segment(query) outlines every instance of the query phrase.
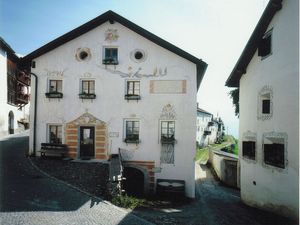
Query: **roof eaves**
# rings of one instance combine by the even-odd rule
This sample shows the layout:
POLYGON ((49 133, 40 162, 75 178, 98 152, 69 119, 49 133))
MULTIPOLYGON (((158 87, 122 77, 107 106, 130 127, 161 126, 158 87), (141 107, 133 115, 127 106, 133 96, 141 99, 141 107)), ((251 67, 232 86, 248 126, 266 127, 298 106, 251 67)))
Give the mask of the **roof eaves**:
POLYGON ((241 55, 226 82, 225 85, 229 87, 239 87, 239 81, 242 75, 246 73, 246 71, 247 67, 254 55, 258 46, 260 40, 266 31, 270 23, 277 11, 281 9, 282 5, 282 0, 270 0, 259 21, 245 47, 241 55))

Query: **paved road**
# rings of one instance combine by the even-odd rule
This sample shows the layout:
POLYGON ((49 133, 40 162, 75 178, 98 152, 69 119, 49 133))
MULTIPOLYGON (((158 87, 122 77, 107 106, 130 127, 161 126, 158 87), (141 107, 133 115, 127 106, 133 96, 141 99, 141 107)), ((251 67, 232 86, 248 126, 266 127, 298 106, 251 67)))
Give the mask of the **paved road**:
POLYGON ((11 137, 0 140, 0 224, 3 225, 67 225, 91 225, 140 224, 150 224, 150 223, 122 209, 116 207, 107 202, 94 199, 65 185, 43 175, 33 168, 28 160, 25 156, 25 152, 28 147, 28 136, 26 135, 15 135, 11 137))

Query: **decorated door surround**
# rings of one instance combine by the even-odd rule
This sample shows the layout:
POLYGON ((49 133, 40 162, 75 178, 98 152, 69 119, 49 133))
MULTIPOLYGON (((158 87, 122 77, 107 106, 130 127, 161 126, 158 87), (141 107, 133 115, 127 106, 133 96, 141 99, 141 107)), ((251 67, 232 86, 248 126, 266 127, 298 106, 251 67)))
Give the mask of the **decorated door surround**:
POLYGON ((95 153, 95 159, 108 160, 107 145, 107 127, 106 123, 98 119, 91 114, 86 112, 73 121, 66 123, 66 127, 65 132, 66 143, 68 146, 68 153, 69 157, 74 159, 76 158, 80 158, 80 127, 95 127, 94 139, 95 153))

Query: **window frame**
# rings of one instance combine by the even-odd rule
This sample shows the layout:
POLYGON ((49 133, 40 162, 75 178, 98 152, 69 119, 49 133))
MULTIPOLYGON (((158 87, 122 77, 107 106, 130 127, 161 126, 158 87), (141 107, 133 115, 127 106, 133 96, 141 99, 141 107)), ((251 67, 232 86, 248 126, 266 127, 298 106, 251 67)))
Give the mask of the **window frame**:
POLYGON ((175 120, 160 120, 160 140, 161 144, 173 144, 177 143, 177 140, 175 138, 176 132, 175 134, 176 129, 176 125, 175 120), (162 136, 164 135, 163 130, 163 123, 167 123, 167 132, 166 137, 162 136), (169 130, 173 128, 174 129, 173 133, 169 133, 169 130), (174 123, 173 127, 170 128, 169 123, 174 123), (170 136, 171 134, 171 138, 170 136))
POLYGON ((261 39, 261 41, 258 47, 258 56, 262 57, 261 58, 261 60, 263 60, 271 55, 272 55, 272 42, 273 42, 272 38, 273 28, 272 28, 266 32, 261 39), (267 53, 262 52, 267 50, 265 50, 266 46, 264 45, 268 44, 269 45, 268 49, 269 47, 269 52, 267 53), (266 43, 267 42, 269 43, 266 43))
POLYGON ((125 97, 123 97, 127 100, 140 100, 141 98, 140 94, 141 90, 141 84, 140 80, 126 80, 125 87, 126 85, 125 93, 125 97), (133 90, 132 88, 133 93, 131 94, 129 93, 130 87, 131 82, 133 85, 133 90), (138 89, 135 88, 137 83, 138 83, 138 89), (137 92, 139 93, 136 93, 137 92))
POLYGON ((61 124, 47 124, 47 142, 50 143, 62 144, 63 142, 63 125, 61 124), (56 127, 56 134, 55 132, 56 137, 54 138, 59 139, 59 137, 57 137, 58 133, 58 127, 62 128, 61 129, 61 133, 60 142, 51 142, 51 127, 56 127))
POLYGON ((123 139, 124 137, 124 142, 128 144, 129 143, 135 143, 137 144, 141 142, 140 137, 140 130, 141 124, 139 119, 125 119, 124 122, 124 134, 123 139), (132 123, 131 127, 132 129, 130 133, 128 133, 128 124, 131 123, 132 123), (137 135, 137 138, 133 138, 128 136, 130 135, 137 135), (135 129, 137 129, 138 133, 136 134, 135 131, 136 133, 135 129), (138 126, 135 126, 135 124, 138 124, 138 126))
POLYGON ((274 109, 273 102, 273 88, 270 86, 266 85, 262 87, 262 88, 258 94, 258 98, 257 117, 258 120, 268 120, 272 118, 273 116, 273 107, 274 109), (269 100, 269 113, 263 113, 263 101, 266 101, 264 100, 269 100))
POLYGON ((282 132, 272 132, 268 133, 264 133, 262 139, 262 156, 263 154, 262 160, 263 166, 267 168, 275 169, 279 171, 286 171, 288 167, 288 163, 287 140, 287 134, 282 132), (282 165, 284 166, 279 166, 279 164, 276 165, 276 163, 272 164, 273 163, 266 162, 265 157, 265 145, 273 145, 280 144, 284 145, 283 146, 283 160, 282 165), (267 141, 269 144, 266 144, 267 141), (268 142, 271 142, 271 144, 270 143, 268 142))
POLYGON ((118 65, 119 63, 119 48, 114 46, 106 46, 104 47, 103 48, 103 58, 102 63, 105 65, 118 65), (116 52, 116 56, 114 56, 113 50, 117 51, 116 52), (107 55, 107 51, 110 51, 109 55, 107 55))
POLYGON ((95 99, 96 97, 96 83, 95 79, 81 79, 80 82, 80 89, 79 98, 84 99, 95 99), (88 84, 88 89, 87 93, 83 90, 85 90, 84 85, 85 82, 89 83, 88 84), (91 90, 91 85, 89 84, 93 83, 93 92, 91 91, 92 89, 91 90))

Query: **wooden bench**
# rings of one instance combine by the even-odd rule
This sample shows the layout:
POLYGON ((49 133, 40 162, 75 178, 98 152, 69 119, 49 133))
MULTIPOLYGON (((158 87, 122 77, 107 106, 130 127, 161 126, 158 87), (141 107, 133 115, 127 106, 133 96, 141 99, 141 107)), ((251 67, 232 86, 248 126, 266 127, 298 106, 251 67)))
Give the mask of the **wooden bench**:
POLYGON ((46 153, 51 153, 53 155, 61 155, 63 158, 67 151, 67 146, 66 144, 50 143, 41 143, 41 148, 40 153, 41 151, 41 156, 44 157, 46 156, 46 153))

